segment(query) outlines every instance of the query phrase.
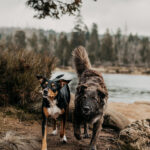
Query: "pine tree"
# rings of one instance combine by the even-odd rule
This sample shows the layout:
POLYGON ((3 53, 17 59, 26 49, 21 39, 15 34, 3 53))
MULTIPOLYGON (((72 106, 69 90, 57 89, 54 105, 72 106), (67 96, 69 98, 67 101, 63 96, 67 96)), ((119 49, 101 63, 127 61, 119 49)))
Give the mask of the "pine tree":
POLYGON ((114 55, 115 59, 115 62, 116 60, 117 64, 120 64, 121 63, 122 55, 123 57, 122 52, 122 39, 123 41, 122 37, 121 30, 119 27, 115 35, 114 36, 114 49, 115 57, 114 55))
POLYGON ((20 30, 21 31, 16 31, 15 35, 14 36, 14 40, 16 47, 18 50, 23 49, 25 49, 26 45, 26 37, 25 32, 20 30))
POLYGON ((67 37, 65 33, 61 33, 59 36, 58 42, 58 46, 55 52, 55 54, 59 59, 60 60, 59 63, 61 66, 68 66, 69 64, 69 60, 71 56, 71 52, 69 48, 69 45, 67 37))
POLYGON ((140 48, 141 59, 143 63, 149 62, 149 61, 150 55, 149 57, 150 51, 149 53, 150 49, 150 45, 149 40, 147 37, 143 37, 145 38, 142 38, 141 43, 141 50, 140 48))
POLYGON ((6 45, 5 43, 6 47, 5 45, 6 49, 11 50, 15 49, 15 47, 13 41, 13 36, 12 35, 8 35, 7 37, 6 35, 6 45))
POLYGON ((31 47, 31 49, 37 52, 38 50, 38 39, 36 34, 34 33, 33 33, 31 38, 28 38, 28 41, 31 47))
POLYGON ((75 21, 75 25, 71 34, 71 37, 70 46, 72 50, 78 46, 80 45, 85 46, 86 41, 85 40, 85 31, 86 33, 88 29, 87 28, 87 27, 83 21, 83 19, 80 12, 79 12, 77 16, 75 21))
POLYGON ((50 52, 50 46, 48 38, 45 34, 44 36, 44 32, 42 29, 39 34, 40 50, 40 52, 44 52, 45 51, 50 52))
POLYGON ((100 43, 98 33, 98 29, 96 24, 94 23, 92 27, 92 29, 89 39, 88 51, 90 60, 91 60, 91 63, 93 63, 97 61, 98 60, 99 62, 100 58, 100 43))
POLYGON ((110 34, 108 28, 102 39, 101 44, 101 51, 102 49, 101 54, 101 59, 104 61, 114 62, 115 58, 113 46, 113 42, 112 37, 110 34))

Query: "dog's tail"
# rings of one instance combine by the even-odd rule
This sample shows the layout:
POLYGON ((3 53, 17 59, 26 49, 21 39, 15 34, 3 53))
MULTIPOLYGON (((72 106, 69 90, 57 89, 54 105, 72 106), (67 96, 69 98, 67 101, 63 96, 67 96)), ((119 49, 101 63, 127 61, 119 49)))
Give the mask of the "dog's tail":
POLYGON ((90 69, 91 68, 91 64, 89 60, 88 55, 84 47, 82 46, 77 47, 75 50, 74 50, 72 54, 74 59, 74 63, 75 65, 76 71, 79 77, 80 77, 83 72, 87 69, 90 69))

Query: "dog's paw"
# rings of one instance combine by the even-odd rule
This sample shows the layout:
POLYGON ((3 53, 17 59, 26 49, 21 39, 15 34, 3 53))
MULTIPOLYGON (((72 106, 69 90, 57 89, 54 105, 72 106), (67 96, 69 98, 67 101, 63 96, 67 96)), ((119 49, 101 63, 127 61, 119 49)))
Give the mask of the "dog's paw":
POLYGON ((55 135, 54 136, 58 134, 58 130, 56 129, 57 130, 53 130, 51 134, 51 135, 55 135))
POLYGON ((67 143, 67 139, 65 134, 60 140, 60 142, 64 143, 65 145, 67 143))
POLYGON ((90 148, 90 150, 97 150, 96 146, 95 145, 91 145, 90 148))
POLYGON ((83 138, 86 139, 90 138, 91 136, 88 134, 83 134, 83 138))
POLYGON ((82 139, 80 135, 81 134, 76 134, 75 132, 74 136, 75 136, 77 140, 81 140, 82 139))

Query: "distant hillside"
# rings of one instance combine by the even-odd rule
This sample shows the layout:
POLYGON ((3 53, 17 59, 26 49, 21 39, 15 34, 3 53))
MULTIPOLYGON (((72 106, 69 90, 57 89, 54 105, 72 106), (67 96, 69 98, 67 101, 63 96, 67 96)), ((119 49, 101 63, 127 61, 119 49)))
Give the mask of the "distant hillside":
POLYGON ((17 32, 15 31, 21 30, 25 32, 27 37, 29 37, 34 33, 38 34, 39 32, 43 32, 45 36, 46 35, 53 34, 54 35, 59 33, 57 33, 53 30, 52 29, 50 30, 37 29, 33 28, 21 28, 17 27, 19 28, 15 27, 0 27, 0 34, 7 35, 13 35, 17 32))

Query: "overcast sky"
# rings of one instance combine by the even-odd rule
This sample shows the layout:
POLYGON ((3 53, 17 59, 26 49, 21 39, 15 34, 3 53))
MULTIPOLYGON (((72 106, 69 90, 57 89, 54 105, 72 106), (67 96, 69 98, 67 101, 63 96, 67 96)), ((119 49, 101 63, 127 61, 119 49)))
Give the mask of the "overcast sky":
MULTIPOLYGON (((150 0, 97 0, 97 3, 92 0, 81 0, 83 1, 83 5, 81 11, 85 24, 89 27, 89 30, 91 27, 93 22, 94 22, 98 24, 99 33, 101 34, 105 32, 106 28, 109 28, 112 33, 116 32, 117 28, 121 28, 123 33, 127 32, 128 33, 133 32, 131 33, 142 35, 146 35, 150 36, 150 0)), ((25 5, 26 0, 0 0, 0 27, 30 27, 48 29, 52 29, 58 31, 58 32, 63 31, 69 32, 73 29, 75 17, 71 16, 66 16, 58 20, 48 18, 40 20, 32 17, 35 13, 33 10, 25 5)))

